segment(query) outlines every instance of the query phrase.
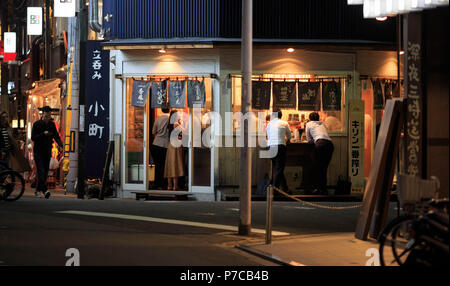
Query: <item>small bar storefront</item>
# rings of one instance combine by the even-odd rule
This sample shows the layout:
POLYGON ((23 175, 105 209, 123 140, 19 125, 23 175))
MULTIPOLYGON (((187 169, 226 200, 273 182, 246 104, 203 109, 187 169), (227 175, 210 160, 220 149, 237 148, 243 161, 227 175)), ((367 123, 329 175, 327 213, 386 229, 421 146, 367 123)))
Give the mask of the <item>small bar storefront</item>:
MULTIPOLYGON (((185 112, 184 125, 193 127, 188 129, 190 139, 184 150, 187 177, 181 179, 185 182, 185 191, 199 200, 220 200, 229 195, 238 195, 239 167, 239 149, 236 143, 240 138, 239 112, 241 107, 240 47, 219 45, 200 48, 179 48, 175 45, 161 54, 157 49, 139 48, 127 49, 111 45, 103 47, 110 50, 111 72, 110 100, 111 104, 110 138, 120 138, 120 160, 114 159, 114 169, 119 170, 118 196, 125 198, 136 198, 134 192, 151 191, 154 178, 154 168, 151 150, 153 122, 162 112, 160 107, 152 108, 152 86, 164 83, 198 81, 204 85, 204 103, 199 114, 195 114, 188 103, 186 90, 184 105, 175 109, 185 112), (142 107, 132 106, 133 82, 149 82, 148 97, 142 107), (211 137, 211 146, 204 146, 202 142, 196 143, 193 134, 205 134, 210 128, 215 131, 211 137), (205 120, 209 111, 220 115, 221 120, 205 120), (194 130, 196 120, 201 120, 201 130, 194 130), (228 146, 225 142, 233 142, 233 147, 228 146), (226 114, 230 112, 235 115, 231 118, 226 114)), ((350 117, 349 105, 354 101, 367 101, 360 75, 367 75, 366 81, 371 77, 394 79, 397 71, 396 53, 391 51, 366 51, 352 48, 350 52, 328 52, 297 49, 287 53, 287 47, 275 48, 255 46, 253 54, 253 85, 260 88, 253 89, 253 111, 256 119, 259 111, 269 116, 274 107, 283 109, 283 119, 289 122, 293 134, 292 155, 288 161, 285 173, 290 189, 297 190, 302 184, 303 175, 302 159, 308 152, 308 145, 302 142, 302 130, 311 111, 318 111, 321 119, 328 127, 335 149, 328 171, 328 183, 330 187, 336 186, 339 177, 352 180, 353 193, 363 195, 365 167, 368 152, 361 144, 358 178, 352 176, 352 154, 350 139, 350 117)), ((270 159, 259 158, 260 145, 252 149, 252 184, 255 191, 258 183, 270 174, 270 159)), ((361 140, 365 139, 364 117, 361 122, 361 140)), ((266 134, 252 133, 255 141, 266 134)))

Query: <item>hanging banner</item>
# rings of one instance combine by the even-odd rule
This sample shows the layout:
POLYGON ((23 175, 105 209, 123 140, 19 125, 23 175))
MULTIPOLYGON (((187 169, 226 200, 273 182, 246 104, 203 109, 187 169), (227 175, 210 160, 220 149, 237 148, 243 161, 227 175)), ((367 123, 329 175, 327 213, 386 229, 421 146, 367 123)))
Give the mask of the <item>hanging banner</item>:
POLYGON ((76 0, 54 0, 54 17, 75 17, 76 7, 76 0))
POLYGON ((4 53, 16 53, 16 33, 14 32, 4 32, 4 53))
POLYGON ((340 111, 341 109, 341 86, 340 82, 331 81, 329 82, 323 82, 322 85, 322 98, 323 110, 326 111, 340 111))
POLYGON ((296 109, 296 82, 273 82, 273 106, 274 110, 279 109, 296 109))
POLYGON ((351 194, 362 194, 364 191, 364 101, 358 99, 356 100, 349 100, 349 153, 349 168, 348 172, 351 183, 351 194))
POLYGON ((160 108, 166 105, 167 101, 167 80, 159 82, 154 81, 152 82, 151 95, 151 108, 160 108))
POLYGON ((381 81, 377 79, 375 80, 371 80, 373 88, 373 108, 376 110, 380 110, 384 108, 383 90, 382 88, 381 81))
POLYGON ((194 105, 204 107, 205 103, 205 97, 206 99, 205 92, 205 86, 203 80, 202 82, 195 80, 193 81, 187 81, 187 91, 188 103, 188 107, 194 107, 194 105))
POLYGON ((27 35, 42 35, 42 23, 43 25, 42 19, 42 15, 43 15, 41 7, 27 7, 27 35))
POLYGON ((270 100, 271 86, 271 82, 265 81, 252 81, 252 108, 255 109, 262 110, 266 110, 270 109, 270 100))
POLYGON ((139 107, 143 107, 145 106, 149 91, 150 86, 150 82, 146 81, 140 81, 134 80, 133 82, 132 95, 132 101, 131 105, 134 106, 139 107))
POLYGON ((393 99, 394 95, 393 93, 394 87, 394 83, 389 81, 390 82, 386 82, 384 86, 384 90, 385 100, 392 99, 393 99))
POLYGON ((86 51, 85 95, 85 111, 83 127, 87 128, 85 139, 85 171, 87 179, 93 179, 102 178, 102 172, 105 164, 107 147, 109 139, 109 120, 110 122, 109 112, 109 51, 102 50, 99 41, 86 41, 86 51))
POLYGON ((320 110, 320 98, 319 94, 320 82, 298 82, 298 110, 312 111, 316 111, 320 110))
POLYGON ((410 13, 405 18, 406 21, 405 34, 406 35, 404 45, 406 50, 404 70, 405 80, 405 90, 407 106, 406 112, 405 139, 405 168, 404 173, 415 176, 423 176, 423 161, 424 157, 423 150, 424 147, 423 140, 426 139, 423 133, 424 124, 423 119, 423 108, 422 57, 423 53, 422 46, 422 14, 418 13, 410 13))
POLYGON ((186 81, 170 81, 169 84, 169 104, 171 108, 185 108, 186 88, 186 81))

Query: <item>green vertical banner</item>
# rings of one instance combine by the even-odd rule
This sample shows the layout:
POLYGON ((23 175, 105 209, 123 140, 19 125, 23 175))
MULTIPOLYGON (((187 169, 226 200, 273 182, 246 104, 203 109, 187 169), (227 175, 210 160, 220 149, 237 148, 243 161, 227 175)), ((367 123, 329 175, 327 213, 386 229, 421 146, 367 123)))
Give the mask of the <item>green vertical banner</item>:
POLYGON ((357 99, 355 100, 349 100, 349 134, 348 132, 349 140, 349 150, 348 154, 349 158, 349 169, 348 171, 350 180, 352 184, 351 191, 352 194, 364 194, 364 101, 357 99))

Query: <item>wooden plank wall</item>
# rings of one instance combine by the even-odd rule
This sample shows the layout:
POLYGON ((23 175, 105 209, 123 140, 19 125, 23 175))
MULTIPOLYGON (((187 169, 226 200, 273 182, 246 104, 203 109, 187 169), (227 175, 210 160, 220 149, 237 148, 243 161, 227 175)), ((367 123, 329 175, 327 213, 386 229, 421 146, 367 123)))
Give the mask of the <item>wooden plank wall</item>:
MULTIPOLYGON (((219 149, 219 181, 218 183, 219 187, 224 186, 238 186, 240 173, 239 172, 239 148, 233 147, 223 147, 219 149)), ((328 185, 335 186, 338 180, 339 175, 343 175, 346 179, 348 167, 347 168, 348 160, 347 137, 343 136, 332 136, 333 143, 335 148, 328 170, 328 185)), ((271 159, 259 159, 259 148, 253 148, 252 157, 252 164, 253 168, 252 173, 252 184, 256 187, 257 182, 261 181, 266 173, 270 175, 271 159)))

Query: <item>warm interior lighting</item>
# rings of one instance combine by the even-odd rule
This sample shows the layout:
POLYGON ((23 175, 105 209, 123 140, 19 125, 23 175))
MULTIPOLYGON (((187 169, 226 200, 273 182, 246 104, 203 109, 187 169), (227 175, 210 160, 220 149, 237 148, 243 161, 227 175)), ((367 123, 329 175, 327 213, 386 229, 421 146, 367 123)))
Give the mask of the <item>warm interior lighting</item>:
POLYGON ((404 54, 404 51, 400 51, 399 54, 402 55, 404 54))
POLYGON ((24 128, 25 126, 24 120, 22 119, 20 119, 20 128, 24 128))
POLYGON ((18 121, 19 120, 16 119, 12 120, 12 128, 18 128, 18 121))
POLYGON ((386 21, 387 19, 386 15, 385 17, 376 17, 376 20, 379 21, 386 21))
POLYGON ((161 49, 160 48, 159 53, 166 53, 166 50, 165 49, 161 49))
POLYGON ((291 53, 294 52, 294 48, 289 48, 288 47, 287 52, 291 53))

